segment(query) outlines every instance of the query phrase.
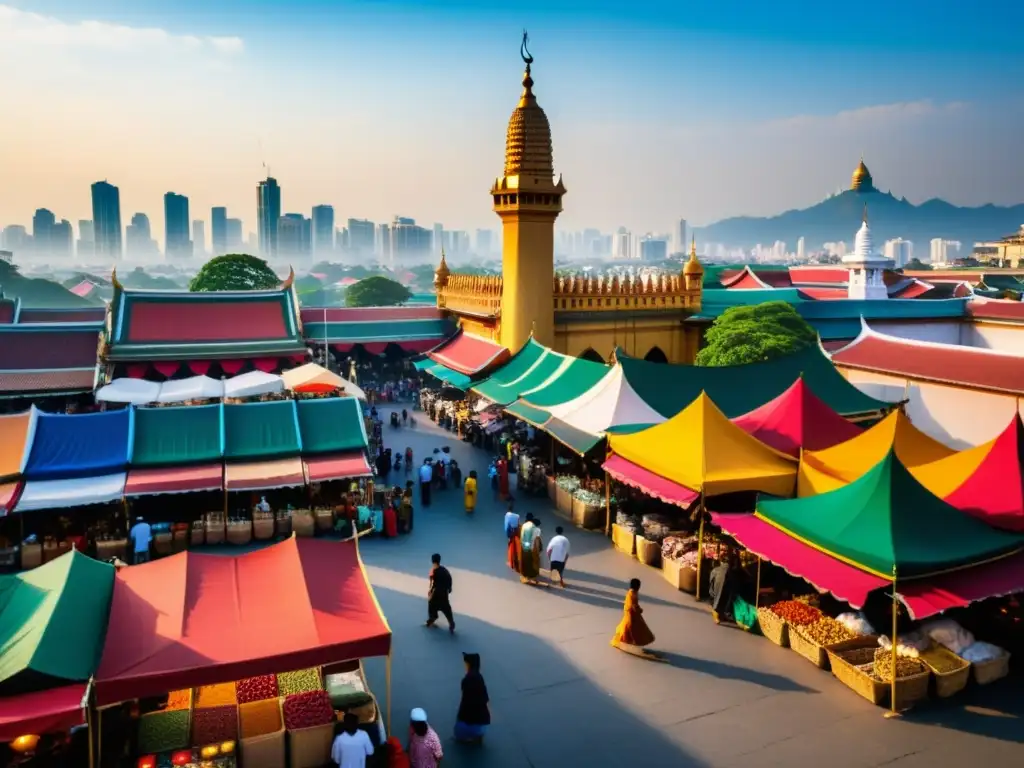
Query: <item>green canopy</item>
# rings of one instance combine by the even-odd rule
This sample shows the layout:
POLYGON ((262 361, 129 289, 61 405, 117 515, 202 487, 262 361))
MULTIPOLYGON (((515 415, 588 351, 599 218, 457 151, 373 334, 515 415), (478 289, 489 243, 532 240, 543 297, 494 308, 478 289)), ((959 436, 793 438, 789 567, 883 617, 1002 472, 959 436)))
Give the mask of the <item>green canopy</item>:
POLYGON ((73 550, 33 570, 0 577, 0 696, 8 696, 48 688, 61 683, 86 681, 92 676, 99 662, 105 637, 114 579, 114 567, 73 550))
POLYGON ((671 418, 695 400, 703 391, 731 419, 755 409, 780 395, 801 376, 814 393, 835 411, 843 415, 875 412, 893 405, 868 396, 842 376, 817 344, 796 353, 764 362, 733 366, 711 367, 688 365, 667 365, 631 358, 617 351, 617 357, 628 383, 646 403, 667 418, 671 418))
POLYGON ((424 357, 423 359, 418 360, 413 363, 414 368, 419 371, 424 371, 437 364, 433 360, 428 357, 424 357))
POLYGON ((524 393, 542 386, 557 376, 572 358, 561 355, 537 343, 531 338, 517 354, 489 377, 471 386, 472 391, 500 405, 507 405, 513 402, 524 393))
POLYGON ((222 421, 222 405, 138 408, 135 413, 133 446, 129 464, 134 467, 150 467, 195 464, 220 460, 223 452, 222 421))
POLYGON ((296 404, 295 400, 283 400, 224 405, 225 443, 224 458, 238 460, 259 460, 292 457, 299 455, 303 451, 296 404))
POLYGON ((307 455, 366 450, 368 444, 362 407, 357 399, 352 397, 332 397, 296 401, 303 454, 307 455))
POLYGON ((465 391, 469 388, 472 382, 472 378, 467 375, 449 368, 443 365, 438 363, 426 369, 427 373, 436 378, 446 385, 465 391))
POLYGON ((567 358, 568 362, 557 370, 557 375, 550 377, 530 391, 524 391, 520 398, 505 409, 510 415, 537 426, 542 426, 551 416, 545 409, 575 399, 594 387, 609 371, 608 365, 578 358, 567 358))
POLYGON ((951 506, 922 486, 890 450, 886 458, 853 483, 819 495, 790 500, 766 500, 758 503, 755 515, 805 543, 864 570, 891 579, 894 567, 899 578, 915 577, 977 563, 1024 547, 1024 535, 999 531, 951 506))
POLYGON ((580 455, 584 455, 604 441, 604 436, 595 435, 577 428, 568 423, 557 418, 550 418, 543 426, 543 430, 556 440, 580 455))

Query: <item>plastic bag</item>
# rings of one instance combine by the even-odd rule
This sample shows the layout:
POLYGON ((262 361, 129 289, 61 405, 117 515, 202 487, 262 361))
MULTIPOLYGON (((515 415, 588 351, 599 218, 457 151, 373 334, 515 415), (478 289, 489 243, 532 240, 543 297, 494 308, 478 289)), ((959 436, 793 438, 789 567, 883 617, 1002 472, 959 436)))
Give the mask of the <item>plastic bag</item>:
POLYGON ((964 650, 975 643, 974 635, 966 630, 955 621, 946 617, 926 622, 919 628, 934 641, 956 654, 960 655, 964 650))
POLYGON ((875 630, 867 620, 863 613, 857 612, 847 612, 838 616, 836 620, 857 636, 875 635, 875 630))
POLYGON ((1007 653, 1004 649, 989 643, 980 641, 974 643, 965 649, 959 655, 966 660, 973 663, 979 663, 988 661, 1002 657, 1007 653))
MULTIPOLYGON (((898 637, 897 648, 897 654, 909 658, 918 658, 921 651, 926 650, 930 647, 932 640, 920 630, 915 631, 898 637)), ((891 649, 892 643, 888 636, 882 634, 878 641, 879 646, 887 650, 891 649)))

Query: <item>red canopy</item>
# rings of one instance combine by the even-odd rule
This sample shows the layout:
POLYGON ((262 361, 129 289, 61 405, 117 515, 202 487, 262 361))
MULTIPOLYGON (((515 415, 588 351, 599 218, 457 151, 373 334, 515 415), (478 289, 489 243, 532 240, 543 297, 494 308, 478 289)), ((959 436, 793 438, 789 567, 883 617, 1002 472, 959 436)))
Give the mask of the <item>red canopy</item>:
POLYGON ((428 353, 428 357, 437 363, 468 376, 476 376, 510 359, 510 353, 506 348, 489 340, 460 331, 449 340, 428 353))
POLYGON ((85 709, 83 705, 87 690, 87 683, 78 683, 63 687, 9 697, 0 698, 0 743, 11 741, 23 735, 66 731, 85 723, 85 709))
POLYGON ((146 468, 131 469, 128 474, 124 492, 125 496, 136 496, 218 490, 223 489, 224 475, 224 468, 221 462, 190 467, 146 468))
POLYGON ((966 480, 944 500, 951 505, 998 528, 1014 531, 1024 531, 1024 437, 1024 426, 1018 413, 1011 423, 998 437, 986 444, 968 450, 972 452, 984 452, 984 457, 966 480))
POLYGON ((667 503, 687 508, 699 497, 699 493, 672 481, 664 478, 618 455, 612 455, 604 463, 602 468, 613 478, 624 484, 637 488, 647 495, 667 503))
POLYGON ((781 452, 798 458, 801 448, 809 450, 822 450, 846 441, 861 433, 862 429, 844 418, 819 399, 801 377, 779 396, 754 410, 733 419, 733 423, 762 442, 781 452))
POLYGON ((315 483, 343 479, 371 476, 373 473, 368 463, 364 451, 359 451, 308 458, 304 460, 306 474, 309 483, 315 483))
POLYGON ((231 681, 235 679, 389 654, 391 633, 366 577, 353 539, 345 542, 292 538, 273 546, 234 557, 187 552, 119 571, 116 576, 107 635, 100 665, 95 677, 96 700, 100 706, 179 689, 231 681))
POLYGON ((907 607, 911 617, 918 620, 955 608, 964 607, 974 602, 1024 591, 1024 553, 1018 553, 1011 556, 973 567, 917 581, 911 581, 899 584, 898 591, 901 600, 907 607))

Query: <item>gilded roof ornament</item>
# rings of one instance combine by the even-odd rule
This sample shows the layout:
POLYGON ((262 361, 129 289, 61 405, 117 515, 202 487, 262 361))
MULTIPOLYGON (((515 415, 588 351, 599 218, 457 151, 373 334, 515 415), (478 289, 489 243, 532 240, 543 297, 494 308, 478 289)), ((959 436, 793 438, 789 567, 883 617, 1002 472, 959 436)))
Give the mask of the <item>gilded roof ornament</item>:
POLYGON ((695 235, 691 240, 691 247, 689 255, 689 259, 685 265, 683 271, 683 275, 703 275, 704 270, 697 257, 695 242, 695 235))
POLYGON ((288 276, 281 286, 283 291, 291 288, 293 284, 295 279, 295 275, 294 268, 290 266, 290 270, 288 276))
POLYGON ((116 270, 116 266, 112 269, 111 282, 114 290, 119 291, 123 290, 123 285, 119 281, 117 277, 116 270))

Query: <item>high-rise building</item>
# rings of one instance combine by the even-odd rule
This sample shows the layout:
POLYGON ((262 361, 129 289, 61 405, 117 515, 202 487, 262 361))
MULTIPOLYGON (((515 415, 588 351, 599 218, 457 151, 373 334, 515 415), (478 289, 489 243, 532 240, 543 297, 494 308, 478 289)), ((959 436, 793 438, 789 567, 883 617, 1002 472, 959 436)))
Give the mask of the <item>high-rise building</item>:
POLYGON ((95 251, 97 257, 120 260, 123 254, 119 188, 104 180, 91 184, 91 189, 95 251))
POLYGON ((190 258, 192 254, 192 247, 190 233, 189 202, 187 197, 173 192, 167 192, 164 197, 165 219, 165 256, 168 260, 190 258))
POLYGON ((212 255, 217 256, 228 253, 227 246, 227 211, 226 207, 221 206, 211 208, 211 237, 212 255))
POLYGON ((0 246, 6 250, 24 256, 26 252, 30 250, 32 245, 32 237, 23 225, 10 225, 3 229, 2 237, 0 237, 0 246))
POLYGON ((157 257, 159 252, 156 242, 152 237, 150 221, 145 213, 135 213, 126 229, 125 236, 125 248, 128 259, 148 259, 157 257))
POLYGON ((676 253, 686 253, 688 248, 687 229, 687 219, 679 219, 675 231, 675 241, 674 245, 676 253))
POLYGON ((393 264, 393 256, 391 232, 388 224, 381 224, 378 226, 377 239, 377 256, 380 263, 388 265, 393 264))
POLYGON ((633 246, 631 233, 624 227, 619 227, 613 239, 612 255, 614 259, 623 260, 633 258, 633 246))
POLYGON ((318 257, 326 257, 334 252, 334 227, 335 215, 333 205, 317 205, 312 208, 312 247, 314 255, 318 257))
POLYGON ((960 241, 953 241, 936 238, 930 241, 930 262, 933 264, 945 264, 956 260, 959 256, 961 245, 960 241))
POLYGON ((201 220, 192 220, 192 256, 205 256, 206 250, 205 221, 201 220))
POLYGON ((257 193, 258 230, 259 240, 259 248, 261 255, 267 258, 275 258, 278 253, 278 228, 281 217, 281 190, 276 179, 268 176, 264 181, 259 182, 257 193))
POLYGON ((476 229, 476 243, 475 247, 476 255, 481 256, 488 256, 492 253, 493 243, 493 231, 484 229, 476 229))
POLYGON ((355 219, 349 218, 347 222, 348 240, 347 247, 350 252, 359 256, 368 256, 374 253, 375 247, 375 223, 364 219, 355 219))
POLYGON ((312 253, 312 221, 301 214, 289 213, 279 219, 277 227, 277 253, 286 258, 296 257, 301 258, 308 258, 312 253))
POLYGON ((90 220, 78 220, 78 229, 79 237, 76 246, 76 248, 79 259, 89 258, 94 255, 95 247, 93 222, 90 220))
POLYGON ((438 254, 444 244, 444 228, 442 223, 433 223, 433 235, 432 250, 434 254, 438 254))
POLYGON ((913 257, 913 242, 901 238, 896 238, 885 241, 884 248, 884 257, 892 260, 897 268, 905 266, 913 257))
POLYGON ((801 236, 797 242, 797 251, 796 255, 799 262, 803 262, 806 261, 806 245, 805 238, 801 236))
POLYGON ((228 218, 225 222, 225 253, 232 253, 242 250, 244 245, 243 238, 243 223, 240 219, 234 218, 228 218))
POLYGON ((668 255, 668 238, 647 234, 639 242, 639 259, 646 262, 655 262, 667 260, 668 255))

